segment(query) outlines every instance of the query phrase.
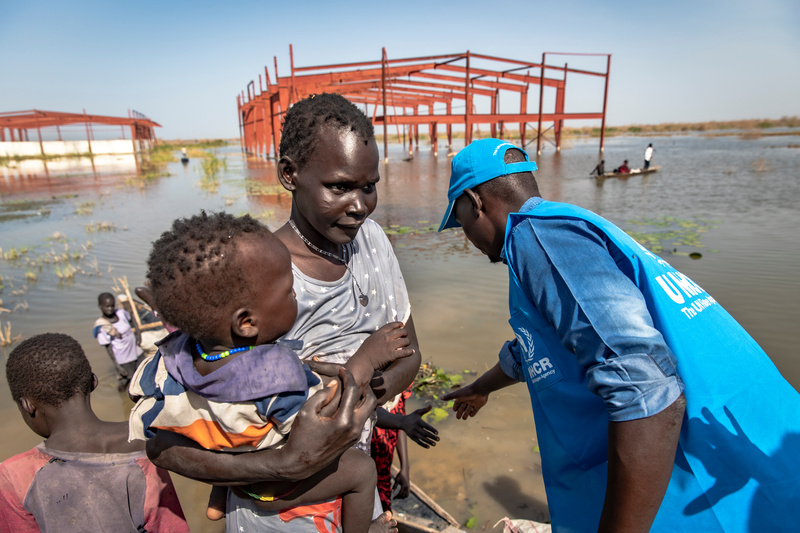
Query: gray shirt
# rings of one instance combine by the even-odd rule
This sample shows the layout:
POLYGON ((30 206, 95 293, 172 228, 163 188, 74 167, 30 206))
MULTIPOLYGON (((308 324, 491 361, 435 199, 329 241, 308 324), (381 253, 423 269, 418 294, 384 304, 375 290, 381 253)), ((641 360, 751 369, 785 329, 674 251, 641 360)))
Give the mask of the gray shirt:
POLYGON ((368 218, 353 242, 348 245, 349 269, 341 279, 329 282, 317 280, 305 275, 293 264, 294 286, 298 302, 298 316, 293 328, 284 336, 285 340, 293 339, 302 340, 303 348, 297 351, 301 359, 307 359, 315 355, 325 362, 344 363, 351 357, 369 335, 388 323, 394 321, 406 322, 410 316, 410 306, 406 286, 391 244, 380 226, 368 218), (365 307, 361 305, 358 298, 361 290, 370 299, 365 307))

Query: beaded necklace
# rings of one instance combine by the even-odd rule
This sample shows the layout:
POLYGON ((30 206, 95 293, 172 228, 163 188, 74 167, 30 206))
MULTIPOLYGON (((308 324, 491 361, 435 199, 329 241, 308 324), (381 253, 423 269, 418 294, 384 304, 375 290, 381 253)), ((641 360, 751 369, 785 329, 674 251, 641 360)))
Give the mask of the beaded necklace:
POLYGON ((215 355, 209 355, 204 352, 199 342, 196 342, 196 348, 198 353, 203 360, 210 362, 216 361, 237 353, 248 351, 256 346, 246 346, 234 348, 225 351, 219 354, 215 355))
POLYGON ((319 248, 309 241, 299 230, 292 219, 290 218, 288 222, 295 232, 308 247, 317 252, 335 259, 343 263, 345 267, 350 274, 359 292, 358 300, 362 306, 366 307, 369 301, 368 297, 362 290, 355 276, 348 266, 347 260, 337 255, 319 248))

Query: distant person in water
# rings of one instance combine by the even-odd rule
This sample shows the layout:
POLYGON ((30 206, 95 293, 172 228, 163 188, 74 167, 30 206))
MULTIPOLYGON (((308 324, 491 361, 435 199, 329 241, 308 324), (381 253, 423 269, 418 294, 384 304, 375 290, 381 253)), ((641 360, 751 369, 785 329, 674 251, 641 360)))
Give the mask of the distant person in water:
POLYGON ((628 165, 628 160, 626 159, 621 166, 614 170, 615 173, 630 173, 630 169, 628 165))
POLYGON ((45 333, 27 339, 12 350, 6 364, 6 375, 11 394, 26 424, 45 440, 29 451, 4 460, 0 466, 0 531, 18 533, 49 532, 185 532, 189 530, 168 472, 153 465, 146 457, 143 440, 128 442, 128 423, 103 421, 97 418, 91 407, 90 395, 99 383, 80 344, 67 334, 45 333))
POLYGON ((592 171, 589 176, 596 175, 596 177, 602 177, 605 172, 605 166, 604 168, 605 161, 601 160, 592 171))
POLYGON ((648 144, 648 146, 645 150, 644 155, 644 170, 647 170, 649 168, 653 155, 654 150, 652 146, 652 142, 651 144, 648 144))
POLYGON ((578 206, 543 200, 533 174, 537 167, 521 149, 500 139, 482 139, 467 146, 453 159, 447 210, 440 229, 461 226, 469 241, 492 261, 508 265, 510 324, 516 336, 502 347, 497 364, 474 382, 442 397, 453 402, 458 419, 472 417, 485 405, 491 393, 518 382, 526 382, 533 409, 542 470, 553 531, 588 532, 692 532, 797 531, 800 520, 800 397, 750 335, 707 292, 610 222, 578 206))
POLYGON ((98 296, 98 306, 101 311, 101 317, 96 320, 93 329, 93 334, 99 344, 105 348, 107 353, 115 365, 120 391, 126 387, 139 364, 144 358, 143 350, 139 347, 140 339, 139 334, 133 328, 131 322, 131 316, 126 310, 116 307, 115 296, 105 291, 98 296))

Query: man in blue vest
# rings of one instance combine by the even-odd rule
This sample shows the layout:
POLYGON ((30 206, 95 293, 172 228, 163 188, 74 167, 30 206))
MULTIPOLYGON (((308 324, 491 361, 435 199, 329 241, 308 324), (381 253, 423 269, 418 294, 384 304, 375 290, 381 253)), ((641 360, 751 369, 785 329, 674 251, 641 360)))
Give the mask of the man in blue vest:
POLYGON ((554 532, 737 531, 795 531, 800 519, 800 396, 783 378, 760 347, 726 311, 699 286, 600 216, 575 206, 542 200, 532 173, 537 165, 511 143, 496 139, 484 139, 472 143, 453 158, 447 210, 439 230, 460 225, 471 243, 493 261, 507 263, 510 281, 510 323, 517 337, 503 346, 498 364, 471 384, 448 394, 459 419, 474 416, 494 391, 520 381, 526 381, 532 403, 552 524, 554 532))

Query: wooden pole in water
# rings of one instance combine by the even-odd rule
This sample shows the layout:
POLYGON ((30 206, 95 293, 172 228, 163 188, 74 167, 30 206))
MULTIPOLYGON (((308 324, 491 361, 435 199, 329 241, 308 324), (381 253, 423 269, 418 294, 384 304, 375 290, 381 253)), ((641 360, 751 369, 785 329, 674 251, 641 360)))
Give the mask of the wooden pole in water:
POLYGON ((138 330, 141 334, 142 326, 141 321, 129 288, 129 285, 125 279, 122 284, 123 284, 124 291, 130 305, 132 313, 134 319, 138 330))

